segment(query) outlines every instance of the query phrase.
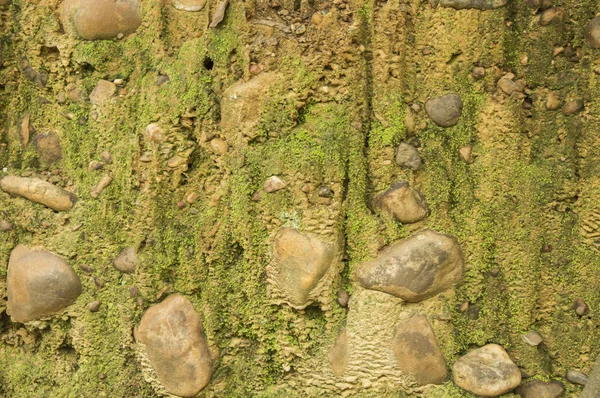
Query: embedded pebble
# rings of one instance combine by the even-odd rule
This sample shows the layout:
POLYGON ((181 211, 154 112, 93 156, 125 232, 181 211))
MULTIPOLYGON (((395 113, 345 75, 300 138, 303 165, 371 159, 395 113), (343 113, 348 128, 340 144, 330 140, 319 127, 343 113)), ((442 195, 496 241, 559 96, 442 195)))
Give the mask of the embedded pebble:
POLYGON ((104 151, 99 154, 100 158, 107 164, 111 164, 113 159, 111 153, 107 151, 104 151))
POLYGON ((462 160, 466 163, 468 164, 472 163, 472 146, 470 145, 464 145, 466 146, 462 146, 459 150, 459 155, 462 160))
POLYGON ((47 164, 51 164, 56 162, 62 158, 62 151, 58 135, 54 133, 43 133, 37 134, 34 138, 34 142, 41 161, 47 164))
POLYGON ((116 85, 110 81, 104 80, 99 80, 94 89, 90 95, 90 101, 95 105, 99 106, 103 104, 116 93, 116 85))
POLYGON ((82 287, 79 278, 70 265, 57 255, 46 250, 40 249, 30 249, 23 245, 19 245, 13 249, 9 260, 7 280, 8 312, 14 322, 24 323, 54 314, 73 304, 82 291, 82 287))
POLYGON ((345 328, 342 328, 339 333, 335 343, 329 351, 328 358, 331 368, 336 376, 340 377, 343 375, 348 363, 348 345, 347 332, 345 328))
POLYGON ((522 397, 520 398, 557 398, 561 397, 565 389, 563 383, 556 381, 545 382, 545 381, 536 380, 520 385, 514 392, 522 397))
POLYGON ((189 300, 180 294, 172 294, 163 301, 148 308, 143 315, 139 325, 134 331, 135 340, 144 346, 148 358, 160 382, 170 394, 187 397, 194 396, 208 384, 212 376, 213 370, 213 362, 204 335, 203 326, 200 317, 189 300))
POLYGON ((88 303, 86 307, 88 311, 94 313, 94 312, 98 312, 102 303, 98 300, 88 303))
POLYGON ((378 195, 375 199, 375 205, 401 222, 406 224, 418 222, 428 216, 429 210, 426 201, 420 192, 410 187, 408 182, 396 182, 387 190, 378 195))
POLYGON ((579 299, 576 299, 573 305, 573 308, 577 315, 581 317, 582 316, 584 316, 588 314, 590 310, 588 305, 582 299, 578 298, 579 299))
POLYGON ((263 187, 264 191, 268 193, 272 193, 280 190, 285 188, 286 184, 283 180, 276 176, 270 176, 264 183, 263 187))
POLYGON ((395 160, 398 165, 410 168, 412 170, 418 170, 421 165, 421 158, 417 149, 413 146, 406 143, 401 143, 398 147, 395 160))
POLYGON ((112 177, 108 175, 104 175, 99 181, 95 187, 91 190, 90 194, 93 198, 97 198, 102 191, 107 187, 109 186, 112 181, 112 177))
POLYGON ((123 249, 119 255, 113 260, 113 264, 116 269, 124 273, 135 273, 137 266, 137 256, 135 248, 131 247, 126 247, 128 248, 123 249))
POLYGON ((401 240, 383 249, 375 259, 361 264, 357 268, 355 275, 357 280, 364 288, 381 291, 400 298, 409 302, 418 302, 435 295, 447 289, 462 279, 464 272, 464 265, 462 252, 456 239, 451 236, 426 229, 406 239, 401 240))
POLYGON ((334 196, 334 191, 327 185, 322 185, 318 187, 317 192, 319 197, 330 198, 334 196))
POLYGON ((210 146, 213 152, 218 155, 223 155, 228 152, 228 147, 227 143, 223 140, 219 138, 213 138, 210 142, 210 146))
POLYGON ((588 380, 588 376, 584 373, 576 370, 569 370, 566 375, 566 379, 570 382, 576 384, 584 386, 586 385, 588 380))
POLYGON ((290 304, 299 307, 306 305, 310 294, 331 266, 334 258, 334 246, 315 237, 310 236, 292 228, 283 228, 275 236, 273 242, 273 260, 276 271, 275 282, 286 294, 290 304))
POLYGON ((583 110, 584 108, 584 102, 582 98, 577 98, 579 99, 572 100, 564 104, 562 111, 564 115, 571 115, 579 112, 583 110))
POLYGON ((92 160, 88 165, 88 170, 91 171, 95 171, 103 169, 104 165, 103 163, 95 160, 92 160))
POLYGON ((455 125, 461 116, 463 104, 460 96, 454 93, 450 93, 439 97, 428 99, 425 103, 425 109, 429 117, 438 125, 442 127, 450 127, 455 125))
POLYGON ((564 19, 564 12, 563 8, 559 7, 555 7, 544 10, 540 15, 539 20, 539 24, 543 26, 549 25, 554 22, 561 21, 564 19))
POLYGON ((206 3, 206 0, 173 0, 172 3, 175 8, 179 10, 187 11, 192 12, 196 12, 202 10, 206 3))
POLYGON ((516 82, 512 80, 513 79, 506 76, 505 76, 498 80, 497 85, 503 92, 509 95, 515 92, 522 92, 524 88, 524 84, 521 82, 516 82))
POLYGON ((35 178, 20 177, 9 175, 0 179, 0 186, 5 192, 25 198, 34 202, 42 204, 56 211, 67 211, 71 209, 77 200, 76 196, 70 192, 43 180, 35 178))
POLYGON ((533 331, 521 336, 521 339, 527 344, 531 346, 537 346, 542 343, 543 340, 541 335, 536 331, 533 331))
POLYGON ((349 293, 344 289, 340 288, 337 294, 337 301, 339 305, 343 308, 346 308, 348 304, 350 297, 349 293))
POLYGON ((397 365, 401 372, 407 375, 420 386, 431 384, 442 384, 447 380, 448 376, 445 360, 440 348, 433 330, 426 316, 424 315, 415 315, 409 319, 402 321, 395 326, 392 341, 392 348, 397 365))
POLYGON ((87 40, 99 40, 121 38, 126 35, 133 33, 141 24, 141 5, 139 0, 123 0, 119 1, 111 0, 66 0, 63 4, 61 10, 61 19, 65 30, 69 30, 72 23, 78 36, 87 40))
POLYGON ((484 11, 487 10, 493 10, 498 8, 503 7, 508 3, 508 0, 490 0, 486 1, 474 0, 429 0, 430 5, 434 8, 438 6, 444 7, 453 8, 457 10, 468 9, 475 9, 484 11))
POLYGON ((600 48, 600 17, 595 17, 589 22, 586 32, 586 38, 588 43, 592 48, 596 49, 600 48))
POLYGON ((475 394, 485 397, 496 397, 506 393, 516 388, 521 383, 521 372, 501 346, 494 344, 489 344, 480 348, 471 351, 457 360, 454 365, 452 371, 455 384, 462 388, 475 394))
POLYGON ((0 219, 0 231, 5 232, 11 231, 13 227, 11 223, 6 220, 2 219, 1 221, 0 219))
POLYGON ((484 67, 479 66, 475 66, 472 70, 472 76, 475 80, 479 80, 485 77, 486 71, 484 67))
POLYGON ((560 106, 561 102, 556 92, 550 92, 547 97, 546 104, 546 109, 551 110, 556 110, 561 107, 560 106))
POLYGON ((164 139, 164 132, 160 125, 156 123, 152 123, 148 125, 147 125, 144 131, 144 136, 146 140, 150 142, 159 143, 163 141, 164 139))

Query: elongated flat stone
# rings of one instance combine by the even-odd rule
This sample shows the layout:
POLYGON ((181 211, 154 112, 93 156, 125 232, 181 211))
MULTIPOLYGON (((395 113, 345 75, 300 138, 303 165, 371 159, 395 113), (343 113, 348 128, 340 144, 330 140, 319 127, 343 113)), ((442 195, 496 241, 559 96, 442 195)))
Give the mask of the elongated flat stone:
POLYGON ((70 192, 43 180, 35 178, 18 177, 9 175, 0 179, 0 186, 5 192, 25 198, 34 202, 42 204, 56 211, 66 211, 71 209, 77 200, 76 196, 70 192))

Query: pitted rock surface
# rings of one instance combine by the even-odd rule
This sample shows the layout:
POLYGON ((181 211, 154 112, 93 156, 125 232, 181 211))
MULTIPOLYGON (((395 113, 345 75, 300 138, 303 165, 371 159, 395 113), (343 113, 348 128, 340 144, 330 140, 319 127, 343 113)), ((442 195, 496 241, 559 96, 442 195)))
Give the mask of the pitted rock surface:
POLYGON ((494 344, 489 344, 472 351, 460 358, 453 366, 453 374, 454 382, 460 387, 477 395, 485 397, 495 397, 506 393, 516 388, 521 383, 521 374, 519 368, 512 361, 506 352, 501 346, 494 344))
POLYGON ((79 278, 72 268, 58 255, 42 249, 36 249, 32 250, 23 245, 18 245, 12 252, 9 260, 7 281, 8 313, 14 322, 27 322, 54 314, 73 304, 82 291, 82 287, 79 278))
POLYGON ((410 375, 418 385, 437 384, 442 384, 448 377, 445 360, 442 353, 433 330, 426 316, 424 315, 415 315, 407 320, 403 321, 396 325, 394 336, 392 342, 392 347, 398 366, 402 373, 410 375))
POLYGON ((385 212, 390 214, 399 221, 406 224, 414 223, 422 220, 429 215, 429 210, 426 201, 419 191, 411 188, 407 182, 400 182, 392 184, 390 188, 377 196, 374 203, 385 212))
POLYGON ((384 292, 411 302, 418 302, 435 295, 447 289, 462 279, 464 271, 463 255, 457 240, 452 236, 429 230, 424 230, 406 239, 400 241, 383 249, 375 259, 359 265, 355 275, 359 283, 365 288, 384 292))
POLYGON ((275 278, 277 286, 285 291, 291 305, 299 307, 306 306, 311 292, 318 284, 332 264, 335 254, 334 245, 300 232, 292 228, 283 228, 276 235, 273 242, 273 261, 277 274, 275 278))
POLYGON ((458 121, 462 113, 463 102, 460 96, 454 93, 450 93, 439 97, 428 99, 425 103, 425 109, 428 115, 438 126, 445 127, 450 127, 455 125, 458 121))
POLYGON ((170 393, 185 397, 194 396, 208 384, 212 376, 213 368, 211 356, 203 332, 202 321, 189 300, 180 294, 173 294, 160 303, 152 306, 144 313, 139 326, 134 333, 136 341, 144 346, 149 360, 161 383, 170 393))

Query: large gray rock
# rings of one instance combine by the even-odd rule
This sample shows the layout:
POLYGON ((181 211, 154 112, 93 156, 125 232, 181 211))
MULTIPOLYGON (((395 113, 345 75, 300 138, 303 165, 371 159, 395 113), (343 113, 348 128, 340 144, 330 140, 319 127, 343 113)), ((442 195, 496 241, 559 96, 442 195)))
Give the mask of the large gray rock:
POLYGON ((425 103, 425 109, 429 117, 438 125, 442 127, 450 127, 456 124, 461 116, 463 104, 460 96, 454 93, 450 93, 439 97, 428 99, 425 103))
POLYGON ((496 397, 506 393, 516 388, 521 383, 521 372, 501 346, 494 344, 488 344, 486 346, 473 350, 456 361, 453 367, 453 376, 455 384, 464 389, 482 397, 496 397))
POLYGON ((523 398, 557 398, 561 397, 565 389, 563 384, 557 381, 546 382, 538 380, 534 381, 523 384, 514 391, 523 398))
POLYGON ((278 287, 284 291, 290 303, 295 306, 306 306, 311 291, 315 288, 332 264, 335 253, 333 245, 302 233, 292 228, 283 228, 276 235, 273 242, 273 261, 277 274, 275 278, 278 287))
POLYGON ((64 29, 70 31, 72 26, 74 26, 76 34, 82 38, 89 40, 106 39, 112 39, 132 33, 141 25, 141 6, 139 0, 65 0, 61 8, 61 18, 64 29))
POLYGON ((82 287, 79 278, 72 268, 60 257, 48 251, 41 249, 31 250, 23 245, 18 245, 12 252, 9 260, 7 280, 8 312, 14 322, 26 322, 54 314, 73 304, 82 291, 82 287))
POLYGON ((403 299, 410 302, 418 302, 435 295, 447 289, 462 279, 464 271, 463 257, 459 244, 454 237, 429 230, 425 230, 383 249, 375 259, 364 263, 358 266, 355 275, 360 285, 368 289, 381 291, 403 299))
POLYGON ((162 385, 172 394, 185 397, 194 396, 208 384, 212 376, 213 366, 211 356, 203 334, 202 322, 199 316, 188 299, 178 294, 173 294, 160 303, 152 306, 144 313, 139 326, 134 332, 136 341, 144 345, 148 358, 162 385))
POLYGON ((56 211, 66 211, 71 209, 77 200, 76 196, 70 192, 62 188, 40 179, 32 178, 20 177, 9 175, 0 179, 0 188, 6 192, 15 195, 25 198, 34 202, 42 204, 56 211))
POLYGON ((402 373, 409 375, 413 378, 418 385, 437 384, 441 384, 448 378, 445 360, 439 346, 433 330, 426 316, 424 315, 416 315, 407 320, 401 322, 396 326, 392 343, 392 348, 398 366, 402 373))
POLYGON ((600 17, 596 17, 591 20, 586 31, 586 38, 590 46, 591 47, 596 49, 600 48, 600 17))
POLYGON ((392 184, 389 189, 378 195, 375 199, 376 206, 385 212, 391 215, 399 221, 406 224, 418 222, 428 216, 429 210, 426 201, 419 191, 410 188, 408 182, 400 182, 392 184))

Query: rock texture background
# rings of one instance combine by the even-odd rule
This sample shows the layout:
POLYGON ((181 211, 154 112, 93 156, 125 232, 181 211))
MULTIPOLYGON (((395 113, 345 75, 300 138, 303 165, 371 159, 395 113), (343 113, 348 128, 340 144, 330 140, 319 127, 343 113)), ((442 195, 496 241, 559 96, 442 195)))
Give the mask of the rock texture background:
POLYGON ((600 350, 598 281, 600 277, 600 75, 600 52, 586 39, 588 22, 600 11, 595 1, 562 0, 540 19, 541 2, 512 1, 497 10, 434 8, 424 1, 303 0, 231 1, 219 26, 208 27, 218 3, 210 0, 200 12, 179 11, 170 2, 142 1, 140 26, 131 34, 115 40, 85 41, 61 26, 59 0, 3 1, 0 19, 0 173, 40 178, 77 195, 78 200, 69 211, 59 212, 0 191, 0 397, 100 396, 149 397, 165 394, 147 363, 138 361, 132 332, 147 308, 175 292, 189 298, 202 320, 207 344, 217 360, 212 378, 200 397, 404 396, 473 397, 452 383, 417 388, 398 372, 391 346, 395 324, 418 314, 427 314, 449 369, 468 350, 491 343, 501 345, 529 379, 560 380, 565 386, 564 396, 578 397, 583 387, 564 378, 568 370, 590 371, 600 350), (426 227, 455 236, 461 244, 467 270, 462 285, 412 305, 385 293, 361 289, 351 278, 357 265, 375 258, 379 249, 426 227), (17 244, 44 248, 63 257, 79 274, 84 292, 63 314, 25 324, 11 322, 6 312, 6 274, 9 255, 17 244), (341 242, 341 273, 324 277, 316 304, 296 310, 273 297, 267 277, 272 238, 283 227, 291 227, 327 242, 341 242), (372 199, 398 181, 407 181, 425 197, 431 214, 420 222, 404 225, 371 208, 372 199), (462 99, 462 113, 455 126, 440 128, 426 115, 425 100, 456 92, 462 99), (394 160, 401 141, 417 147, 423 163, 417 171, 397 165, 394 160), (132 273, 121 273, 112 262, 127 246, 136 249, 136 268, 132 273), (269 193, 262 188, 271 175, 282 179, 286 187, 269 193), (520 336, 536 329, 544 343, 530 347, 520 336), (330 350, 345 327, 337 353, 336 372, 330 367, 330 350), (347 309, 336 303, 339 288, 351 294, 347 309), (590 309, 580 316, 572 306, 580 298, 590 309), (113 85, 97 90, 92 104, 89 97, 101 79, 113 85), (458 153, 471 145, 468 163, 458 153), (551 109, 546 108, 549 93, 554 93, 551 109), (104 176, 111 176, 110 184, 98 184, 104 176), (92 313, 86 305, 101 301, 92 313))

